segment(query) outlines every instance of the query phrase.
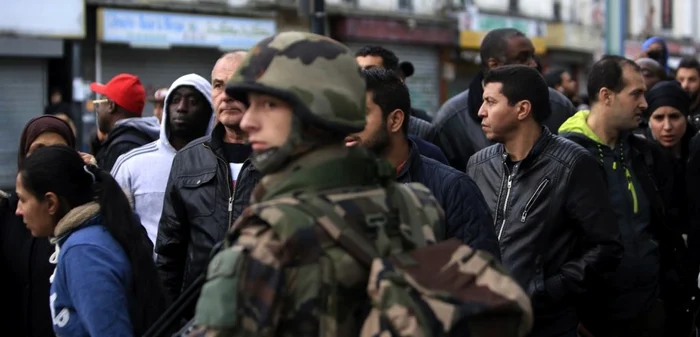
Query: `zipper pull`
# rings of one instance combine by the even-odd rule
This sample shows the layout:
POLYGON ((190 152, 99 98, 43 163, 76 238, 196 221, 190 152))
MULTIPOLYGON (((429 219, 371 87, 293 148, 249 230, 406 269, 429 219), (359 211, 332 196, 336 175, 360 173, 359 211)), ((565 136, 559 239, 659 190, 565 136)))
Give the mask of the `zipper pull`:
POLYGON ((511 175, 513 174, 509 175, 507 183, 507 187, 509 190, 512 186, 512 181, 513 175, 511 175))
POLYGON ((233 198, 232 195, 229 199, 228 206, 228 212, 232 212, 233 208, 233 198))

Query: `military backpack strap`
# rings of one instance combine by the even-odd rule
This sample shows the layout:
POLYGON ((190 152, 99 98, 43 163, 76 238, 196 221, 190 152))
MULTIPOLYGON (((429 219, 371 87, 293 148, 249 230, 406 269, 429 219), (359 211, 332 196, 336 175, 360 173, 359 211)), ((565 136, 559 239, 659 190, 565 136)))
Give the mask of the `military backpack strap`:
POLYGON ((429 190, 423 185, 416 183, 403 184, 399 183, 393 183, 387 187, 391 205, 397 208, 402 224, 402 231, 408 230, 410 234, 412 242, 420 246, 437 242, 436 236, 436 232, 442 236, 443 229, 435 227, 443 225, 444 216, 441 209, 429 190))
POLYGON ((344 250, 364 266, 369 269, 373 259, 379 255, 375 243, 370 240, 362 230, 345 220, 339 212, 345 212, 340 206, 331 204, 328 200, 323 199, 319 196, 311 195, 307 196, 300 196, 301 203, 298 206, 316 219, 316 223, 327 233, 330 238, 334 241, 344 250))

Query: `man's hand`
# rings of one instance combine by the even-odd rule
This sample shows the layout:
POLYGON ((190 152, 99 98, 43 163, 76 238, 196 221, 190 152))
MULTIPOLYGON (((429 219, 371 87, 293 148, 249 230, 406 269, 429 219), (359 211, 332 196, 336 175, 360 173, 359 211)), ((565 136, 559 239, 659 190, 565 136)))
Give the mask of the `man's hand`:
POLYGON ((82 152, 79 152, 80 155, 82 159, 86 165, 98 165, 94 156, 90 154, 82 152))

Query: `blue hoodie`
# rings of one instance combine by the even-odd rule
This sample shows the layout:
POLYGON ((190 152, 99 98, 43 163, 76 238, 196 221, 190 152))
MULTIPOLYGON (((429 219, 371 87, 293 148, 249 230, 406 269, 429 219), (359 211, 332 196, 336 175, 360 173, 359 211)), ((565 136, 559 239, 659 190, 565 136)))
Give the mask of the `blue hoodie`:
POLYGON ((56 238, 51 240, 56 244, 56 249, 49 261, 57 266, 50 279, 51 285, 49 301, 54 331, 57 336, 76 337, 102 336, 125 337, 134 336, 129 310, 132 300, 132 273, 130 261, 122 247, 102 225, 102 218, 99 214, 99 204, 92 202, 71 210, 59 223, 55 230, 56 238))
MULTIPOLYGON (((112 175, 125 192, 132 204, 134 211, 139 217, 148 234, 151 241, 155 244, 160 219, 168 180, 173 159, 177 152, 169 142, 167 128, 168 122, 162 122, 160 126, 160 138, 156 141, 135 149, 119 157, 111 172, 112 175)), ((168 90, 165 100, 166 104, 163 113, 163 121, 167 121, 168 115, 167 103, 175 89, 182 86, 192 86, 206 98, 212 108, 212 114, 206 134, 210 134, 213 128, 215 117, 211 95, 211 83, 197 74, 187 74, 174 81, 168 90)))

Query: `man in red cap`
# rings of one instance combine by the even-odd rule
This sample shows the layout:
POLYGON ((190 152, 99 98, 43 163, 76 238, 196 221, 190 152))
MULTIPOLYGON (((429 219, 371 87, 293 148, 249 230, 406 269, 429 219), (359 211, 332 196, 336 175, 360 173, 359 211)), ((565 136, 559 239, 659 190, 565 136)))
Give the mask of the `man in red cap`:
POLYGON ((111 170, 118 157, 129 151, 158 139, 160 127, 155 119, 141 118, 146 99, 145 89, 138 77, 131 74, 122 73, 117 75, 105 84, 91 83, 90 89, 103 97, 94 101, 98 130, 107 137, 100 145, 95 154, 98 164, 102 169, 111 170))

